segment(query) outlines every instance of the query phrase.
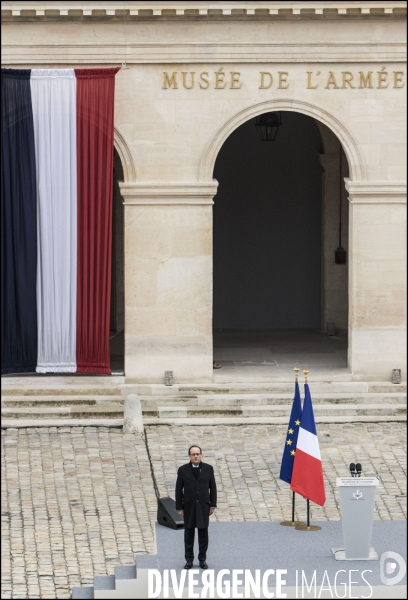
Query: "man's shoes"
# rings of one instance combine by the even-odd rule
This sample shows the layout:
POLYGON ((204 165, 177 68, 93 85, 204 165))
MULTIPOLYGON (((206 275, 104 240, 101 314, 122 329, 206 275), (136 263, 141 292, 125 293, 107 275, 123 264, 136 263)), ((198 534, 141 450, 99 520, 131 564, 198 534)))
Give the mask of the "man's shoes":
POLYGON ((193 561, 187 561, 184 567, 184 569, 191 569, 193 565, 193 561))
POLYGON ((203 569, 208 569, 208 565, 207 565, 206 561, 201 561, 200 564, 200 568, 203 569))

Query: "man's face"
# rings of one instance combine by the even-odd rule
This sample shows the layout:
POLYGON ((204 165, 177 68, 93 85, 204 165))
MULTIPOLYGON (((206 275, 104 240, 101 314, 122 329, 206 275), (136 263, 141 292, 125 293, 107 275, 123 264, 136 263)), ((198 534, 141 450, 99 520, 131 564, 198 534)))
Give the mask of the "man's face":
POLYGON ((198 465, 201 461, 202 455, 199 448, 197 447, 191 447, 189 456, 190 460, 193 465, 198 465))

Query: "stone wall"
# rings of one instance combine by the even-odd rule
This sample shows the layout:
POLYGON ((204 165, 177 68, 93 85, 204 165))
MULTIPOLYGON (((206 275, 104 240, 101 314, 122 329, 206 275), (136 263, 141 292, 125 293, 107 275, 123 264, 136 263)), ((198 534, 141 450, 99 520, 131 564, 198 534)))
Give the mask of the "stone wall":
MULTIPOLYGON (((406 379, 406 43, 405 2, 359 3, 355 12, 344 2, 312 3, 308 12, 300 12, 304 3, 262 3, 268 8, 258 13, 254 3, 244 2, 242 13, 232 14, 233 3, 212 14, 208 3, 198 3, 203 13, 187 14, 177 7, 173 16, 162 13, 162 6, 146 14, 132 6, 124 35, 124 21, 115 12, 118 3, 102 3, 108 12, 94 15, 88 3, 75 3, 75 12, 60 14, 61 3, 31 3, 35 16, 21 15, 22 2, 12 2, 13 8, 5 14, 2 33, 3 67, 113 66, 126 59, 129 68, 116 74, 115 144, 125 172, 121 191, 125 204, 125 367, 128 380, 162 382, 164 370, 174 370, 177 381, 212 380, 212 202, 218 185, 212 180, 216 157, 225 140, 241 124, 265 111, 295 111, 311 116, 331 130, 344 149, 349 171, 347 190, 349 199, 348 288, 349 364, 355 379, 390 380, 392 368, 401 368, 406 379), (44 7, 58 5, 57 12, 46 14, 44 7)), ((333 310, 340 284, 333 275, 332 301, 327 295, 327 310, 333 310)), ((346 315, 336 306, 336 318, 343 323, 346 315)), ((336 160, 334 151, 323 160, 336 160)))

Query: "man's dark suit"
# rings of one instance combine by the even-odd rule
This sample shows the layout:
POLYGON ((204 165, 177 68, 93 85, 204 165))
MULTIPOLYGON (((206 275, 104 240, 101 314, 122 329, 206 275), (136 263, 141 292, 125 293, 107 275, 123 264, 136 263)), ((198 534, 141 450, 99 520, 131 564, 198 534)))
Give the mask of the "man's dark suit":
POLYGON ((199 548, 199 553, 198 558, 200 562, 205 562, 208 543, 209 507, 216 507, 217 493, 213 467, 205 463, 200 463, 198 469, 199 474, 197 478, 195 477, 194 468, 191 463, 179 467, 178 471, 175 494, 176 502, 176 510, 184 510, 184 519, 185 531, 184 535, 185 547, 185 555, 186 561, 192 561, 194 558, 194 540, 195 528, 198 528, 199 548))

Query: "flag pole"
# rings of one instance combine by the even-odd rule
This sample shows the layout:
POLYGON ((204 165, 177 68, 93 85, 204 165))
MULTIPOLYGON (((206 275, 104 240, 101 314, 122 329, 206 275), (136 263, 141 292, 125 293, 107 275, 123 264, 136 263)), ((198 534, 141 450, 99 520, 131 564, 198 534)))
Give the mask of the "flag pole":
MULTIPOLYGON (((310 502, 308 498, 307 499, 307 520, 306 524, 304 523, 301 525, 296 526, 296 529, 300 531, 315 531, 323 529, 319 526, 314 525, 310 525, 310 502)), ((304 370, 303 370, 305 381, 305 385, 309 384, 308 383, 308 374, 309 372, 305 366, 304 370)))
MULTIPOLYGON (((286 526, 290 526, 295 527, 299 525, 305 525, 304 521, 299 521, 295 520, 295 493, 293 490, 292 495, 292 520, 290 521, 284 521, 280 522, 280 525, 286 526)), ((298 363, 296 363, 296 365, 294 369, 295 373, 295 382, 298 383, 298 377, 300 369, 298 365, 298 363)))

